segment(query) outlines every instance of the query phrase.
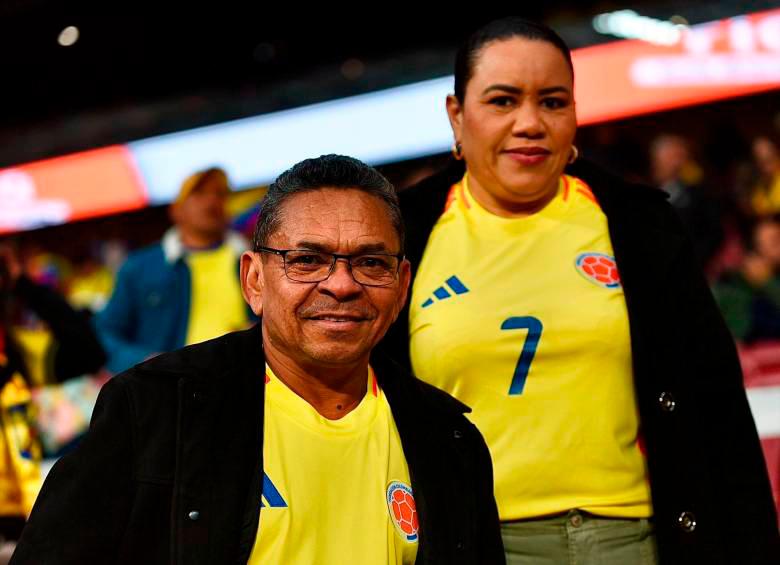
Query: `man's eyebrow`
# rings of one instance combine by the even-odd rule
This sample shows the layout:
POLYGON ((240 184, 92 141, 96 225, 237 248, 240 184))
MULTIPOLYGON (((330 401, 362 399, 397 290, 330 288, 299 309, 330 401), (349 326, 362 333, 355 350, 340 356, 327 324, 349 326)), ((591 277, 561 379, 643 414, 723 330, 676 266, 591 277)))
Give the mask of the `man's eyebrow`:
MULTIPOLYGON (((523 93, 522 89, 511 85, 501 84, 496 84, 488 87, 483 91, 483 95, 485 95, 495 91, 505 92, 511 94, 519 95, 523 93)), ((570 94, 570 89, 564 86, 553 86, 545 88, 539 90, 539 94, 546 95, 556 93, 561 93, 570 94)))
POLYGON ((388 248, 382 241, 377 243, 359 245, 354 251, 353 254, 380 253, 389 253, 388 248))
MULTIPOLYGON (((388 246, 383 242, 379 242, 375 243, 368 243, 357 246, 350 254, 351 255, 373 253, 388 253, 388 246)), ((319 242, 307 241, 298 241, 294 248, 326 253, 333 253, 332 247, 319 242)))

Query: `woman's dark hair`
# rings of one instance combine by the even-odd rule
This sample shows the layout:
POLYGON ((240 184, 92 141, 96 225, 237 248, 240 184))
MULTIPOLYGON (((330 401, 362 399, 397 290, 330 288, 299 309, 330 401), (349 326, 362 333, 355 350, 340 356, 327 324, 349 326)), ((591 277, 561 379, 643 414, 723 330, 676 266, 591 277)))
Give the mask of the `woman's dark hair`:
POLYGON ((545 25, 517 17, 508 17, 492 21, 471 34, 458 50, 455 61, 455 82, 454 89, 456 97, 462 104, 465 98, 466 87, 473 75, 474 67, 481 51, 488 43, 518 37, 530 40, 544 41, 550 43, 562 53, 571 71, 573 77, 574 71, 569 47, 557 33, 545 25))
POLYGON ((269 237, 276 231, 282 219, 282 210, 284 202, 295 194, 325 188, 355 189, 368 193, 381 200, 387 208, 388 215, 398 236, 402 252, 404 244, 404 225, 395 188, 382 174, 372 167, 352 157, 331 154, 301 161, 280 175, 270 186, 262 203, 255 230, 253 241, 254 250, 266 245, 269 237))

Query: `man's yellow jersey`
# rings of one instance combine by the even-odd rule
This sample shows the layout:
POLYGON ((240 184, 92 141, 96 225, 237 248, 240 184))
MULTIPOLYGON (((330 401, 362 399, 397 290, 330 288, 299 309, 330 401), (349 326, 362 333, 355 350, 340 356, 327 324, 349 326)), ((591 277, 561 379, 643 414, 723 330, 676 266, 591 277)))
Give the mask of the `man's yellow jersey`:
POLYGON ((263 453, 264 463, 264 480, 258 533, 249 564, 386 565, 409 565, 414 563, 417 554, 419 525, 406 461, 390 407, 371 370, 369 370, 368 392, 357 407, 341 419, 329 420, 320 415, 310 404, 291 390, 268 369, 266 380, 263 453))
POLYGON ((481 207, 469 193, 467 176, 451 190, 446 209, 432 231, 413 287, 410 322, 412 364, 418 377, 452 394, 473 409, 470 417, 486 439, 494 462, 495 492, 502 521, 549 515, 577 508, 608 517, 648 517, 652 512, 644 457, 640 447, 627 310, 609 236, 606 218, 588 186, 576 177, 562 176, 556 196, 542 211, 524 218, 499 218, 481 207))

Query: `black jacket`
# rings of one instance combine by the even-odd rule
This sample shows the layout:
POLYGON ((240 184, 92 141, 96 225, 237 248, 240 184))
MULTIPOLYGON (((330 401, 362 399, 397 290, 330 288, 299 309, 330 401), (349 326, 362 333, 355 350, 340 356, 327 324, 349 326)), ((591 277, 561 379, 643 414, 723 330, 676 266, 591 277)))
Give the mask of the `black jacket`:
MULTIPOLYGON (((734 343, 713 300, 679 220, 660 190, 626 183, 582 161, 568 171, 589 184, 608 220, 609 230, 623 286, 629 315, 636 393, 642 429, 645 438, 660 559, 663 564, 689 563, 725 564, 780 563, 777 523, 766 467, 742 383, 741 371, 734 343)), ((414 268, 419 264, 432 229, 443 210, 449 187, 463 177, 463 165, 455 163, 400 195, 407 228, 407 255, 414 268)), ((409 367, 407 308, 379 346, 409 367)))
MULTIPOLYGON (((12 561, 16 565, 117 563, 126 564, 246 564, 258 531, 263 468, 262 455, 264 392, 264 362, 260 325, 154 358, 111 380, 101 392, 88 435, 78 449, 58 462, 47 479, 12 561)), ((393 412, 407 460, 420 521, 420 537, 417 564, 504 563, 496 506, 493 496, 491 462, 481 434, 462 415, 467 408, 449 396, 410 377, 399 378, 398 368, 377 358, 372 364, 393 412)))

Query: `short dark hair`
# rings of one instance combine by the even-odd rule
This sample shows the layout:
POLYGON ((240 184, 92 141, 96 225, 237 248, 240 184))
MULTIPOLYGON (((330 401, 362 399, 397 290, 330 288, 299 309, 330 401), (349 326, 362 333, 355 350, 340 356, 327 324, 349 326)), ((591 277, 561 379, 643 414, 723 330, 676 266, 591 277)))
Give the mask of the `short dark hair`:
POLYGON ((492 21, 472 33, 457 51, 455 62, 455 82, 454 89, 456 98, 463 104, 465 97, 466 88, 473 75, 474 67, 481 51, 485 45, 494 41, 506 40, 515 37, 548 42, 558 49, 563 55, 571 71, 573 78, 574 70, 569 47, 557 33, 545 25, 518 17, 507 17, 492 21))
POLYGON ((389 213, 390 219, 399 239, 401 254, 404 248, 404 225, 397 195, 394 186, 379 171, 355 158, 334 154, 330 154, 301 161, 283 173, 271 184, 263 201, 254 232, 253 247, 255 251, 266 245, 269 238, 279 227, 284 202, 295 194, 324 188, 353 189, 363 191, 376 197, 384 203, 389 213))

